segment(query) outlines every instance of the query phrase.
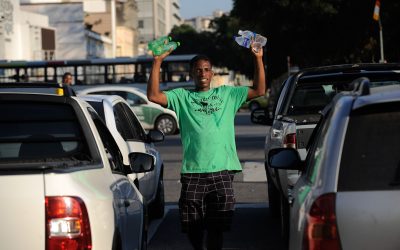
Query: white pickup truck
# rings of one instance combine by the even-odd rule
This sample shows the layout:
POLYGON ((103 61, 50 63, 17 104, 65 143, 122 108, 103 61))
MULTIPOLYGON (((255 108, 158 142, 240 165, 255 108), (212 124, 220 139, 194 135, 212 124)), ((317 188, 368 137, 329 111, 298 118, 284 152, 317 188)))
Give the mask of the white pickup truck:
POLYGON ((0 90, 0 197, 2 204, 0 219, 5 230, 0 234, 1 249, 62 249, 91 249, 95 250, 126 249, 146 249, 146 222, 142 196, 127 174, 151 171, 154 163, 154 156, 144 153, 131 153, 129 165, 124 165, 121 153, 114 139, 102 120, 90 105, 75 96, 68 87, 56 84, 33 84, 26 85, 14 83, 13 85, 1 84, 0 90), (51 87, 56 94, 32 93, 22 93, 21 88, 26 87, 32 88, 43 88, 47 93, 51 87))

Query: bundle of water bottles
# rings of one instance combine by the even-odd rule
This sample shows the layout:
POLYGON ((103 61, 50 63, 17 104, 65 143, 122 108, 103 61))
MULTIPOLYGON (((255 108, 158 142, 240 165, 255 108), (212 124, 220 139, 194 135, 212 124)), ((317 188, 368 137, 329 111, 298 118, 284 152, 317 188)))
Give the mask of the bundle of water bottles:
POLYGON ((267 38, 261 35, 251 31, 247 30, 243 31, 244 30, 239 30, 238 32, 239 36, 235 36, 234 39, 239 45, 248 48, 250 48, 251 42, 253 42, 253 49, 257 52, 264 46, 265 46, 267 42, 267 38))
POLYGON ((152 51, 153 55, 154 55, 158 56, 168 51, 172 48, 172 50, 175 50, 181 44, 178 42, 172 41, 171 37, 167 36, 164 36, 160 38, 152 41, 148 43, 148 50, 152 51))

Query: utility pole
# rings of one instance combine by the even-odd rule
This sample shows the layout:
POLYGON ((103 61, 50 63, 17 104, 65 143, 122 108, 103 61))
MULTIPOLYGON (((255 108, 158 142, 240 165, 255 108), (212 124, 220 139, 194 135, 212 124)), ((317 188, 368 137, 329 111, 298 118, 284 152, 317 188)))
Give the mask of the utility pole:
POLYGON ((380 1, 382 0, 376 0, 373 15, 373 20, 377 21, 379 26, 380 44, 380 53, 381 55, 379 63, 385 63, 383 45, 383 31, 380 14, 380 10, 381 6, 380 1))
POLYGON ((381 18, 379 18, 378 23, 379 23, 379 27, 380 41, 380 56, 381 54, 380 61, 378 62, 382 63, 385 63, 384 55, 383 40, 383 31, 382 27, 381 18))
POLYGON ((115 58, 116 56, 116 6, 115 1, 117 0, 111 0, 111 27, 112 45, 112 58, 115 58))

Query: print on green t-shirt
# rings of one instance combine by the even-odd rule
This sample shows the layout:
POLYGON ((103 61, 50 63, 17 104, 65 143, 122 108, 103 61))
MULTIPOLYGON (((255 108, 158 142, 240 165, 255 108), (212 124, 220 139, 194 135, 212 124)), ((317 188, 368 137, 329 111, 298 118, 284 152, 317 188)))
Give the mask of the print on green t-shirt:
POLYGON ((241 170, 241 165, 237 155, 236 149, 234 127, 234 121, 235 115, 242 103, 246 101, 248 91, 248 87, 240 87, 222 86, 217 88, 202 92, 191 91, 180 88, 165 92, 168 100, 168 108, 176 112, 179 122, 183 152, 182 173, 202 173, 215 172, 225 170, 241 170))

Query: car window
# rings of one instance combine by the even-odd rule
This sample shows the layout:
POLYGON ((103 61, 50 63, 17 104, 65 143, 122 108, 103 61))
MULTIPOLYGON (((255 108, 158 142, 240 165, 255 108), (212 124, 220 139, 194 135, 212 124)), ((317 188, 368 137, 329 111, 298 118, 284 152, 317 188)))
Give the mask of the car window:
POLYGON ((331 115, 327 114, 327 116, 321 118, 314 131, 310 139, 315 140, 310 142, 308 154, 306 158, 306 165, 305 173, 307 180, 314 184, 316 176, 320 166, 321 162, 322 153, 324 150, 324 146, 325 136, 329 127, 330 122, 331 118, 331 115))
POLYGON ((100 117, 104 120, 105 120, 105 116, 103 102, 93 101, 87 101, 95 110, 100 117))
POLYGON ((133 106, 134 105, 146 104, 147 103, 146 100, 145 100, 139 96, 135 94, 130 92, 126 92, 126 99, 125 97, 126 101, 130 104, 129 105, 133 106))
POLYGON ((277 96, 278 98, 275 102, 274 107, 274 111, 273 109, 274 116, 280 113, 282 108, 283 102, 284 98, 285 100, 285 95, 282 93, 287 93, 289 84, 288 81, 290 80, 286 80, 282 85, 280 88, 277 96))
POLYGON ((336 93, 332 85, 320 85, 314 84, 312 85, 297 85, 294 93, 290 102, 289 107, 287 113, 289 115, 294 115, 315 114, 322 109, 331 101, 333 97, 336 93))
POLYGON ((113 110, 115 118, 116 126, 118 131, 121 135, 125 141, 133 139, 137 136, 135 136, 136 133, 134 129, 132 129, 130 122, 125 114, 124 108, 122 103, 117 103, 113 108, 113 110))
POLYGON ((104 123, 101 119, 96 113, 93 109, 89 108, 89 111, 102 141, 109 161, 110 163, 111 170, 117 172, 124 173, 124 169, 122 157, 122 153, 120 151, 116 142, 104 123))
POLYGON ((60 103, 33 102, 27 101, 0 103, 0 161, 36 159, 45 161, 50 158, 63 158, 63 160, 91 160, 92 158, 88 148, 88 144, 82 132, 83 131, 73 108, 69 105, 60 103))
POLYGON ((132 109, 126 105, 121 103, 122 106, 129 121, 131 125, 131 130, 133 134, 133 137, 130 139, 134 140, 145 141, 146 139, 146 134, 141 124, 134 114, 133 113, 132 109))
POLYGON ((381 104, 364 107, 352 112, 350 117, 343 148, 338 181, 338 191, 352 191, 400 189, 400 129, 400 102, 395 103, 381 104))

